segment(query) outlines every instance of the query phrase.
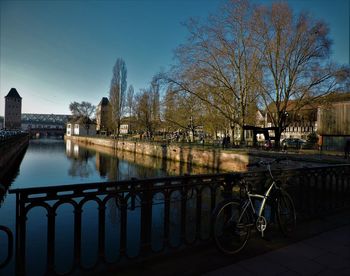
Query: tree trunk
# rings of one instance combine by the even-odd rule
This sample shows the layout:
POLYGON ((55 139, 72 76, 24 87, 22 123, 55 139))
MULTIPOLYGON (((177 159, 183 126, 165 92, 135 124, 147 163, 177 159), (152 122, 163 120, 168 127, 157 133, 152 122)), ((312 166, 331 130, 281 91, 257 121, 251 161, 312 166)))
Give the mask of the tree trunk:
POLYGON ((242 145, 245 141, 244 130, 244 128, 240 126, 240 142, 242 145))
POLYGON ((230 133, 232 144, 233 145, 235 145, 235 141, 234 132, 235 134, 234 129, 234 125, 231 124, 230 129, 230 133))
POLYGON ((117 139, 119 137, 120 131, 120 126, 121 124, 119 119, 118 119, 116 132, 117 134, 117 139))
POLYGON ((275 131, 275 147, 276 149, 280 148, 280 140, 282 131, 280 127, 277 127, 275 131))

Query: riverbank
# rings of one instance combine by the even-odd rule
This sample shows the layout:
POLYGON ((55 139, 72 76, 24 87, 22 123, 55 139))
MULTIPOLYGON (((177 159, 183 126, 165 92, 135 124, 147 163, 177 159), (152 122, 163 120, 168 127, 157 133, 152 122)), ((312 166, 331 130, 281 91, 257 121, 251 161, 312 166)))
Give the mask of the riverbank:
POLYGON ((319 154, 315 153, 305 153, 301 151, 293 152, 266 151, 249 148, 239 148, 223 149, 219 147, 202 147, 197 145, 156 143, 152 142, 144 141, 117 140, 99 137, 73 136, 65 136, 65 139, 91 146, 100 146, 110 148, 117 152, 129 152, 147 156, 151 156, 165 160, 169 160, 201 166, 209 168, 214 168, 221 171, 247 171, 247 164, 266 158, 287 157, 292 162, 288 165, 292 167, 309 166, 315 166, 329 164, 335 164, 344 163, 346 160, 340 156, 319 154))
POLYGON ((143 155, 152 156, 158 158, 197 165, 200 166, 220 169, 222 171, 245 171, 250 158, 248 152, 245 150, 238 150, 234 152, 225 149, 217 148, 206 148, 194 147, 189 145, 169 144, 155 143, 139 141, 118 140, 94 137, 70 136, 65 136, 65 140, 69 139, 70 140, 80 142, 89 145, 95 145, 107 147, 115 149, 117 151, 123 151, 132 152, 143 155))
POLYGON ((29 136, 26 134, 21 134, 14 136, 3 141, 1 141, 0 146, 0 180, 2 179, 11 168, 14 162, 16 162, 17 157, 25 150, 28 145, 29 141, 29 136))

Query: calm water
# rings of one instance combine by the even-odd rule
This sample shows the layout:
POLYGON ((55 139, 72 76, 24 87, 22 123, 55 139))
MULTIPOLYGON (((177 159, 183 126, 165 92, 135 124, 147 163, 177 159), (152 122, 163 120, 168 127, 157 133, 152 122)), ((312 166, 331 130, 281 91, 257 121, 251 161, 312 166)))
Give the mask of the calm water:
MULTIPOLYGON (((27 151, 14 167, 12 172, 6 177, 0 181, 2 185, 13 189, 17 188, 36 187, 81 183, 102 182, 129 179, 133 177, 140 178, 199 173, 206 173, 215 172, 204 168, 196 167, 190 167, 186 164, 181 164, 177 162, 166 162, 155 158, 127 153, 117 153, 112 149, 101 147, 90 147, 54 139, 41 139, 30 141, 27 151)), ((45 249, 46 225, 46 214, 42 208, 34 208, 28 216, 27 229, 27 237, 31 237, 27 242, 27 250, 28 262, 27 269, 30 275, 41 275, 46 261, 45 249)), ((56 223, 58 228, 63 232, 57 234, 56 243, 57 266, 60 267, 59 271, 64 272, 70 264, 66 261, 72 259, 71 252, 61 253, 73 242, 73 230, 72 209, 67 206, 59 207, 56 223)), ((97 232, 97 206, 90 202, 85 208, 91 212, 83 212, 83 229, 82 236, 88 243, 83 243, 83 260, 87 265, 92 264, 95 257, 97 241, 93 234, 97 232)), ((1 203, 0 212, 0 224, 9 227, 14 233, 15 223, 15 197, 11 194, 5 194, 0 199, 1 203)), ((131 256, 138 241, 137 229, 140 225, 136 225, 140 214, 135 212, 135 222, 127 226, 132 238, 128 240, 131 256)), ((106 228, 107 233, 115 233, 117 228, 116 224, 117 210, 110 204, 107 213, 109 224, 106 228)), ((3 233, 0 233, 0 260, 4 259, 5 254, 4 249, 7 245, 3 233)), ((12 263, 0 272, 0 275, 14 275, 14 264, 12 263)), ((110 234, 110 244, 118 243, 110 234)), ((116 259, 118 257, 113 255, 113 250, 111 250, 110 260, 116 259)))

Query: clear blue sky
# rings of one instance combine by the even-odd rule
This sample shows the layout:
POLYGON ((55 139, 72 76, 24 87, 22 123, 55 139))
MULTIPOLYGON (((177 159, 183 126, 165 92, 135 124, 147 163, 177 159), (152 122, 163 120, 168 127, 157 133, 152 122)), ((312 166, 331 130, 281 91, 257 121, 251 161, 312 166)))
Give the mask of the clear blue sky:
MULTIPOLYGON (((88 101, 97 105, 103 96, 107 96, 112 75, 112 69, 116 59, 121 56, 125 61, 128 71, 128 84, 132 84, 137 91, 148 86, 152 76, 162 68, 167 69, 172 62, 173 51, 185 38, 188 31, 180 24, 190 17, 206 17, 210 13, 214 13, 224 0, 169 0, 61 1, 0 1, 0 115, 4 115, 4 97, 12 87, 16 87, 22 98, 22 113, 44 113, 69 114, 69 103, 73 101, 88 101)), ((323 19, 329 24, 333 41, 333 60, 343 64, 349 64, 349 0, 290 0, 289 2, 295 11, 307 10, 315 17, 323 19)), ((272 3, 267 0, 253 0, 257 3, 272 3)))

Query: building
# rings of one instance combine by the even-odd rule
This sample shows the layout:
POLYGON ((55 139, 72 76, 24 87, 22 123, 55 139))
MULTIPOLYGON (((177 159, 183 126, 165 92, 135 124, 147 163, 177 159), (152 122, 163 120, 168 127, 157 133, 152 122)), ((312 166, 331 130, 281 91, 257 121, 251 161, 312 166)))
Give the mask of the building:
POLYGON ((130 125, 128 124, 121 124, 120 127, 120 134, 129 134, 130 125))
POLYGON ((103 97, 96 109, 96 130, 99 134, 102 131, 106 131, 108 130, 108 126, 109 108, 109 102, 108 98, 104 97, 103 97))
MULTIPOLYGON (((290 100, 287 105, 286 112, 286 123, 285 130, 281 134, 281 139, 290 138, 297 138, 307 140, 308 135, 312 133, 317 131, 317 109, 320 103, 316 101, 314 103, 305 105, 301 108, 297 108, 297 101, 290 100)), ((270 115, 266 111, 265 117, 265 121, 266 127, 270 128, 274 127, 270 115)), ((274 132, 272 129, 269 133, 270 137, 274 137, 274 132)), ((273 111, 273 104, 269 108, 273 111)))
POLYGON ((121 124, 119 128, 119 132, 121 135, 125 135, 134 133, 136 129, 136 126, 135 117, 125 117, 121 119, 121 124))
POLYGON ((4 128, 7 129, 20 129, 21 127, 21 115, 22 99, 19 94, 15 88, 11 88, 9 92, 5 97, 5 109, 4 124, 4 128))
MULTIPOLYGON (((307 140, 308 136, 312 133, 317 131, 317 110, 318 104, 309 105, 306 105, 299 110, 296 115, 294 115, 292 120, 287 120, 287 125, 284 131, 281 135, 281 139, 288 138, 297 138, 307 140)), ((287 106, 287 112, 290 112, 288 108, 287 106)), ((293 102, 290 103, 293 105, 293 102)))
MULTIPOLYGON (((288 138, 298 138, 307 140, 309 134, 316 133, 319 137, 319 145, 323 147, 323 149, 336 150, 343 150, 345 141, 350 138, 350 92, 334 93, 321 97, 311 103, 304 106, 296 111, 295 105, 295 101, 289 101, 287 108, 287 122, 285 130, 281 135, 281 139, 288 138)), ((272 121, 268 114, 266 114, 266 127, 272 127, 272 121)), ((269 134, 273 135, 272 132, 269 134)))
POLYGON ((88 118, 80 118, 78 119, 72 120, 67 123, 66 134, 68 136, 92 136, 96 135, 96 124, 88 118))
POLYGON ((322 105, 318 107, 317 118, 317 124, 318 126, 317 133, 319 136, 319 144, 323 149, 332 150, 338 150, 343 151, 346 141, 350 139, 350 93, 341 93, 337 97, 329 99, 327 104, 322 105))

